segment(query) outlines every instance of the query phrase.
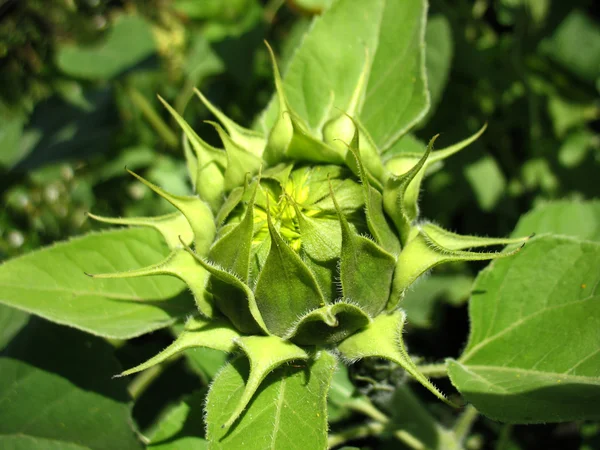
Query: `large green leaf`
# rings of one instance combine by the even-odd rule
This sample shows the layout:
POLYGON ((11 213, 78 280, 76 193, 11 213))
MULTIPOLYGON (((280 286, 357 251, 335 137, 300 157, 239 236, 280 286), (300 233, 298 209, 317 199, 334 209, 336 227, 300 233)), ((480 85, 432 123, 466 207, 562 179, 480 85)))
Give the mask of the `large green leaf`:
MULTIPOLYGON (((424 42, 426 15, 426 2, 422 0, 386 0, 381 23, 378 28, 379 40, 371 69, 363 106, 360 116, 362 122, 380 149, 385 150, 393 144, 425 115, 429 107, 429 96, 425 71, 424 42)), ((363 2, 370 5, 372 2, 363 2)))
POLYGON ((148 57, 155 51, 155 44, 150 25, 139 16, 123 16, 116 21, 103 42, 94 47, 82 47, 74 45, 64 45, 59 48, 56 61, 59 68, 68 75, 93 80, 113 77, 117 75, 148 57))
POLYGON ((38 319, 31 321, 11 343, 0 357, 0 448, 10 448, 5 435, 24 437, 13 442, 14 448, 61 448, 69 449, 81 447, 98 450, 113 450, 116 444, 121 450, 140 449, 141 445, 131 427, 130 409, 126 383, 122 380, 111 380, 111 376, 119 372, 121 368, 113 354, 112 347, 100 339, 69 328, 58 326, 38 319), (44 447, 41 439, 48 439, 56 442, 44 447), (25 442, 31 442, 31 447, 25 447, 25 442))
MULTIPOLYGON (((314 19, 313 25, 289 64, 284 83, 284 89, 290 107, 315 130, 328 119, 339 114, 347 108, 364 66, 366 53, 370 54, 372 58, 375 53, 383 8, 387 0, 374 0, 367 2, 360 0, 338 0, 323 15, 314 19)), ((271 128, 280 113, 277 100, 275 97, 261 118, 262 126, 265 131, 271 128)), ((393 0, 397 3, 402 0, 393 0)))
POLYGON ((206 408, 207 434, 213 450, 226 449, 261 450, 268 448, 274 450, 286 450, 325 449, 327 444, 327 420, 326 400, 328 387, 336 364, 335 358, 326 352, 321 352, 318 358, 295 365, 284 366, 272 372, 264 381, 238 422, 229 429, 223 429, 222 425, 228 420, 242 395, 249 372, 249 367, 246 358, 239 358, 226 366, 216 377, 209 394, 206 408))
POLYGON ((0 447, 4 450, 90 450, 89 447, 85 447, 78 445, 58 440, 54 440, 16 434, 17 435, 0 435, 0 447))
POLYGON ((572 201, 565 200, 561 201, 556 201, 543 204, 521 217, 512 236, 524 236, 534 234, 549 233, 562 234, 588 240, 600 241, 600 201, 572 201))
POLYGON ((459 360, 449 362, 449 373, 452 381, 462 394, 479 410, 493 419, 516 423, 552 422, 585 419, 600 419, 600 295, 598 289, 600 282, 600 244, 564 237, 547 236, 533 239, 515 256, 494 262, 480 274, 475 284, 469 310, 472 326, 468 344, 459 360))
POLYGON ((151 229, 122 229, 107 232, 92 234, 34 252, 7 262, 0 266, 0 303, 41 316, 54 322, 71 326, 101 336, 124 339, 140 335, 170 325, 194 309, 193 299, 183 290, 184 284, 171 277, 152 277, 137 279, 93 279, 84 274, 124 271, 159 262, 166 256, 168 250, 159 233, 151 229))
POLYGON ((431 108, 426 115, 430 118, 434 109, 440 101, 447 82, 450 71, 453 54, 453 43, 452 30, 449 22, 442 14, 431 17, 427 24, 425 39, 426 43, 426 57, 427 83, 431 98, 431 108))

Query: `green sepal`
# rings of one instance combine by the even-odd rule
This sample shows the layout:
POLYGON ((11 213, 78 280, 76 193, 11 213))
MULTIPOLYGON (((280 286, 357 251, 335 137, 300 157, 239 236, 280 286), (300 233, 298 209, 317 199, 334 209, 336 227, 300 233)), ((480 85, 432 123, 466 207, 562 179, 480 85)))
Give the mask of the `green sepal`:
POLYGON ((170 250, 181 247, 181 240, 190 246, 194 239, 194 233, 186 217, 178 211, 170 214, 154 217, 111 218, 100 216, 90 213, 87 214, 91 218, 98 221, 110 224, 132 226, 140 226, 154 228, 162 235, 170 250))
MULTIPOLYGON (((254 185, 252 196, 247 206, 245 214, 239 224, 228 233, 220 238, 209 251, 208 259, 239 277, 244 283, 248 283, 251 251, 254 226, 254 203, 259 184, 258 180, 254 185)), ((214 283, 213 289, 217 288, 214 283)))
POLYGON ((282 161, 291 142, 294 131, 287 101, 285 95, 282 78, 279 71, 274 53, 269 44, 265 42, 271 58, 275 88, 277 95, 279 107, 279 114, 267 138, 267 144, 262 158, 270 165, 274 165, 282 161))
MULTIPOLYGON (((392 311, 403 297, 406 290, 418 277, 436 266, 447 262, 458 261, 471 261, 488 260, 511 256, 518 252, 522 246, 511 251, 491 252, 475 252, 456 250, 440 246, 437 242, 431 239, 423 229, 419 229, 418 233, 410 240, 399 255, 392 285, 392 294, 387 308, 392 311)), ((479 244, 482 245, 498 245, 498 241, 492 239, 491 244, 479 244)), ((505 242, 514 240, 504 240, 505 242)), ((439 236, 443 236, 440 232, 439 236)))
POLYGON ((278 233, 273 224, 267 207, 267 220, 271 244, 268 256, 257 280, 255 291, 256 300, 262 317, 271 333, 282 337, 298 319, 307 312, 325 305, 325 299, 313 274, 296 252, 291 249, 278 233))
POLYGON ((303 161, 323 164, 343 164, 345 152, 340 152, 327 145, 320 140, 310 135, 299 119, 290 114, 290 119, 293 129, 292 138, 286 150, 285 154, 286 158, 298 161, 303 161))
POLYGON ((309 356, 306 351, 295 345, 276 336, 247 336, 235 338, 235 343, 241 348, 248 358, 250 363, 250 370, 248 378, 246 381, 243 393, 230 417, 222 426, 222 428, 228 429, 238 418, 250 401, 262 382, 268 374, 283 364, 295 360, 307 360, 309 356))
POLYGON ((163 362, 169 358, 176 355, 189 348, 202 347, 209 348, 225 352, 230 353, 235 349, 235 340, 240 337, 239 332, 231 326, 231 324, 224 319, 216 318, 209 321, 198 317, 192 317, 186 322, 184 330, 176 339, 175 341, 162 351, 142 364, 127 370, 116 376, 118 377, 127 376, 147 369, 163 362))
POLYGON ((245 334, 270 334, 266 326, 256 303, 256 300, 252 291, 246 284, 233 274, 218 266, 206 260, 202 257, 193 252, 194 251, 186 245, 185 249, 213 276, 222 283, 231 287, 227 292, 221 287, 218 297, 214 297, 215 304, 219 309, 233 324, 236 328, 245 334))
POLYGON ((383 310, 388 302, 391 284, 396 261, 395 257, 388 253, 368 238, 358 235, 350 229, 348 222, 340 209, 332 190, 331 196, 337 211, 341 227, 342 239, 340 263, 340 281, 344 298, 349 300, 358 305, 368 314, 373 317, 383 310))
POLYGON ((227 162, 227 157, 225 152, 210 145, 200 138, 197 134, 183 118, 163 99, 159 95, 159 99, 182 129, 185 137, 194 150, 196 159, 192 162, 189 150, 186 150, 186 140, 184 140, 184 149, 188 163, 188 169, 190 172, 190 177, 199 196, 209 204, 214 212, 218 210, 223 200, 224 194, 224 175, 227 162))
POLYGON ((270 179, 274 180, 278 182, 283 189, 287 182, 294 167, 293 164, 280 163, 280 164, 268 168, 262 172, 262 179, 270 179))
POLYGON ((383 198, 379 191, 370 185, 368 174, 363 165, 361 156, 356 152, 355 147, 350 146, 348 154, 353 158, 362 184, 365 203, 365 213, 369 230, 371 234, 379 245, 392 254, 397 255, 401 249, 400 243, 396 235, 390 226, 385 216, 383 209, 383 198))
POLYGON ((134 278, 147 276, 164 275, 174 276, 185 282, 192 293, 199 311, 206 317, 213 317, 214 313, 214 309, 210 297, 205 288, 208 276, 208 272, 184 249, 175 249, 162 261, 152 266, 121 272, 98 274, 87 274, 93 278, 106 279, 115 279, 134 278))
POLYGON ((286 159, 319 163, 328 163, 339 164, 343 163, 345 151, 341 152, 309 134, 308 128, 290 107, 287 101, 280 73, 271 47, 267 44, 271 58, 276 91, 279 105, 279 115, 268 137, 263 159, 270 165, 276 164, 286 159))
POLYGON ((227 167, 225 171, 224 186, 225 192, 229 192, 235 188, 244 184, 247 174, 253 175, 257 174, 264 163, 261 158, 243 148, 234 142, 231 138, 218 123, 210 121, 205 121, 214 126, 222 141, 227 155, 227 167))
POLYGON ((313 261, 324 262, 330 261, 339 257, 341 249, 341 231, 339 221, 327 218, 313 218, 306 215, 294 201, 293 205, 295 209, 301 236, 301 245, 302 249, 313 261))
POLYGON ((196 88, 193 90, 203 103, 221 123, 230 135, 234 143, 255 155, 261 157, 265 147, 266 141, 264 137, 258 132, 242 127, 228 117, 216 107, 196 88))
POLYGON ((184 133, 182 137, 182 145, 186 162, 186 166, 188 171, 188 175, 189 177, 195 192, 198 193, 196 187, 197 187, 198 173, 198 161, 196 156, 190 145, 189 139, 184 133))
POLYGON ((370 357, 383 358, 396 363, 440 399, 449 405, 454 406, 419 370, 408 354, 402 338, 402 333, 406 318, 406 314, 400 309, 391 314, 382 314, 377 317, 366 327, 344 340, 337 346, 343 358, 351 363, 364 358, 370 357))
POLYGON ((214 223, 214 217, 208 205, 198 197, 192 196, 181 196, 169 194, 161 188, 146 180, 129 169, 129 173, 141 182, 174 206, 185 216, 194 234, 194 243, 197 252, 203 255, 206 254, 214 239, 216 232, 216 227, 214 223))
MULTIPOLYGON (((443 149, 432 151, 425 165, 425 173, 427 173, 444 160, 460 151, 478 139, 486 130, 488 124, 484 124, 484 126, 473 135, 457 143, 443 149)), ((410 152, 403 152, 390 158, 385 165, 386 169, 395 175, 399 176, 405 173, 417 163, 422 156, 422 153, 410 152)))
POLYGON ((472 248, 500 245, 521 244, 527 241, 530 237, 516 238, 493 238, 468 235, 460 235, 446 230, 432 223, 429 222, 420 224, 420 228, 426 233, 427 237, 440 246, 449 250, 462 250, 472 248))
POLYGON ((418 216, 418 204, 417 206, 420 182, 424 173, 425 164, 431 152, 434 143, 437 138, 437 134, 431 140, 426 150, 417 163, 407 172, 399 176, 390 176, 388 179, 384 188, 383 199, 384 208, 387 213, 392 219, 400 236, 402 245, 406 244, 412 223, 418 216))
POLYGON ((235 188, 231 191, 225 200, 217 215, 216 220, 216 224, 219 225, 223 224, 229 215, 237 206, 242 200, 244 195, 246 191, 247 186, 246 185, 235 188))
POLYGON ((371 318, 358 306, 352 303, 344 301, 340 301, 309 312, 297 320, 297 322, 286 334, 283 338, 293 342, 299 345, 333 345, 341 341, 351 335, 357 330, 366 326, 371 322, 371 318))
POLYGON ((377 148, 369 134, 362 126, 358 120, 351 118, 355 127, 355 131, 350 144, 344 144, 349 150, 346 154, 345 160, 347 165, 352 171, 356 175, 364 179, 368 179, 379 191, 383 190, 382 182, 387 175, 377 148))

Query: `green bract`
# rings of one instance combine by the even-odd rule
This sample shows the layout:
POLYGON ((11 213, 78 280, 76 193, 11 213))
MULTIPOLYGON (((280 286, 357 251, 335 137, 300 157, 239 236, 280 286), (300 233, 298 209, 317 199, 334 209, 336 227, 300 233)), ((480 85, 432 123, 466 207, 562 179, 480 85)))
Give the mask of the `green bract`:
MULTIPOLYGON (((312 410, 324 422, 324 398, 337 360, 350 362, 369 357, 385 358, 401 366, 443 401, 445 397, 420 373, 405 349, 401 333, 405 322, 401 299, 412 283, 434 266, 450 261, 485 260, 511 255, 517 250, 486 253, 467 251, 471 248, 518 243, 524 239, 496 239, 456 235, 420 218, 417 203, 421 182, 429 167, 467 146, 477 135, 449 148, 433 151, 434 137, 423 154, 402 153, 384 162, 367 131, 353 115, 365 88, 365 76, 361 76, 345 112, 323 124, 319 133, 312 130, 287 103, 278 69, 274 64, 275 83, 280 111, 271 130, 264 135, 243 128, 230 120, 198 92, 199 97, 221 123, 212 123, 222 139, 224 150, 207 145, 169 105, 165 105, 183 129, 188 166, 197 196, 182 197, 169 194, 133 173, 133 175, 175 206, 180 212, 156 218, 122 219, 93 218, 109 222, 154 227, 161 233, 172 252, 164 261, 146 269, 92 276, 118 278, 164 274, 178 277, 187 283, 195 298, 199 314, 189 319, 184 331, 173 344, 152 359, 121 374, 126 375, 146 369, 189 347, 207 347, 228 352, 241 351, 249 360, 248 373, 226 417, 211 410, 215 408, 235 373, 231 365, 215 378, 207 401, 208 437, 212 442, 227 442, 227 430, 240 421, 253 419, 243 414, 267 376, 295 383, 298 376, 290 367, 305 367, 322 391, 312 410)), ((238 357, 232 364, 241 367, 238 357)))

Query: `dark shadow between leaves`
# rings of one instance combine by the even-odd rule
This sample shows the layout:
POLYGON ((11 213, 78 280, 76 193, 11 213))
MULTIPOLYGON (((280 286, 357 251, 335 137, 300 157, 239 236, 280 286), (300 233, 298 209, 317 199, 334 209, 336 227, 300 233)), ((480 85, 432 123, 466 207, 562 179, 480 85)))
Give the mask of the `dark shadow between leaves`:
POLYGON ((7 346, 0 356, 21 361, 43 371, 49 372, 66 379, 70 382, 82 389, 96 393, 126 404, 129 400, 126 381, 120 380, 112 380, 112 375, 121 371, 120 365, 114 355, 114 348, 104 340, 78 330, 64 326, 57 325, 40 318, 32 317, 29 322, 7 346))

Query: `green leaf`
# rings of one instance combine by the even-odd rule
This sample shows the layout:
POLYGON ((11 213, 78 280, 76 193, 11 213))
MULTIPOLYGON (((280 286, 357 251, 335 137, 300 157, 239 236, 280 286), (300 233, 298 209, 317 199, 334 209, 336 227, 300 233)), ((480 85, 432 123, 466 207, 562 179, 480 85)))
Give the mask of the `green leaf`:
POLYGON ((514 236, 547 233, 561 234, 580 238, 585 240, 600 241, 600 201, 575 201, 563 200, 544 203, 521 217, 513 233, 514 236))
POLYGON ((118 75, 127 69, 142 61, 154 53, 155 45, 150 25, 140 16, 130 16, 122 15, 114 24, 103 42, 94 47, 81 47, 74 45, 65 45, 59 46, 56 61, 57 65, 64 73, 76 77, 94 80, 110 78, 118 75))
POLYGON ((150 441, 147 449, 156 450, 204 450, 208 449, 208 442, 204 438, 204 430, 202 426, 203 420, 203 408, 206 396, 205 389, 194 393, 190 396, 170 409, 165 416, 161 418, 158 424, 148 436, 150 441))
POLYGON ((443 92, 447 83, 450 71, 453 54, 453 39, 451 26, 447 18, 441 15, 435 15, 428 20, 425 37, 426 45, 426 57, 425 61, 427 73, 427 82, 431 100, 431 107, 426 116, 431 117, 435 108, 442 97, 443 92))
POLYGON ((17 434, 15 435, 0 435, 0 447, 4 450, 90 450, 90 447, 86 447, 64 441, 41 438, 17 434))
POLYGON ((10 341, 19 331, 22 328, 26 325, 29 319, 29 315, 23 311, 0 304, 0 350, 6 346, 10 341))
POLYGON ((485 211, 491 211, 502 197, 505 191, 506 185, 506 179, 495 159, 491 155, 487 155, 473 163, 467 166, 464 170, 465 176, 475 193, 479 206, 485 211))
POLYGON ((16 435, 60 441, 66 449, 71 444, 96 450, 114 449, 117 441, 120 449, 142 449, 141 443, 137 439, 130 425, 130 405, 125 382, 121 380, 110 380, 112 375, 120 370, 111 346, 100 339, 66 327, 62 327, 40 320, 32 320, 10 344, 0 358, 0 435, 16 435))
POLYGON ((418 369, 408 354, 403 341, 402 334, 406 316, 403 311, 399 310, 391 314, 382 314, 375 318, 371 324, 341 342, 338 347, 342 357, 351 362, 370 357, 375 357, 387 359, 399 365, 424 386, 440 399, 448 404, 452 405, 418 369))
POLYGON ((184 290, 183 283, 170 277, 158 277, 151 279, 100 280, 87 277, 84 271, 97 273, 130 270, 142 265, 149 265, 163 259, 168 252, 160 234, 151 229, 123 229, 114 231, 92 234, 34 252, 7 262, 0 266, 0 303, 38 315, 54 322, 67 325, 101 336, 120 339, 130 338, 168 326, 194 310, 193 300, 184 290))
POLYGON ((314 276, 297 254, 284 241, 275 229, 270 217, 268 215, 268 223, 271 240, 271 247, 267 258, 257 281, 255 292, 255 298, 263 319, 270 332, 279 336, 283 336, 301 316, 311 310, 325 305, 325 300, 314 276))
MULTIPOLYGON (((378 26, 378 44, 375 52, 360 118, 362 123, 370 133, 377 146, 383 151, 393 144, 425 115, 430 105, 425 69, 424 43, 426 18, 426 2, 422 0, 386 0, 381 22, 378 26)), ((369 7, 374 2, 368 2, 369 7)))
POLYGON ((291 365, 282 367, 274 371, 265 379, 248 408, 237 423, 228 430, 221 428, 231 414, 242 394, 249 371, 248 363, 245 358, 238 358, 224 368, 217 376, 210 390, 206 407, 207 433, 213 450, 228 449, 262 450, 266 448, 277 450, 290 450, 325 449, 327 445, 327 422, 326 399, 329 384, 336 365, 335 357, 323 351, 314 358, 298 367, 291 365))
POLYGON ((570 71, 584 80, 593 83, 600 75, 600 26, 581 10, 574 9, 557 28, 551 38, 541 44, 542 51, 570 71), (585 50, 582 52, 582 43, 585 43, 585 50))
MULTIPOLYGON (((284 83, 285 96, 291 110, 307 123, 309 130, 316 131, 329 119, 346 110, 362 72, 366 52, 371 55, 375 53, 384 4, 384 0, 365 2, 358 0, 341 0, 334 3, 322 16, 316 17, 310 30, 305 36, 288 67, 284 83)), ((273 99, 260 119, 264 132, 270 129, 282 113, 277 97, 273 99)))
POLYGON ((480 411, 493 419, 513 423, 538 423, 600 418, 600 376, 600 296, 598 290, 600 279, 600 244, 563 237, 547 236, 531 240, 517 256, 495 262, 478 276, 470 304, 471 332, 467 346, 459 360, 449 362, 449 374, 454 385, 480 411))

